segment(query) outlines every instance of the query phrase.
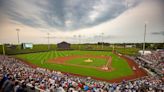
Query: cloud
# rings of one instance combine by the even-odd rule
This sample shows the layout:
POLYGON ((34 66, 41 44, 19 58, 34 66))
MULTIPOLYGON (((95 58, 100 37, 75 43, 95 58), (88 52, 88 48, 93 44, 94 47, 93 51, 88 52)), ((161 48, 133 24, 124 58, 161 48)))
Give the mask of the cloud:
MULTIPOLYGON (((126 0, 39 0, 39 3, 38 0, 1 0, 2 10, 6 15, 9 18, 14 21, 32 27, 46 28, 50 27, 58 29, 62 31, 71 30, 76 30, 78 29, 92 27, 100 24, 113 19, 117 17, 128 9, 126 0)), ((140 0, 129 0, 128 5, 129 9, 134 7, 139 4, 140 0)))
POLYGON ((159 31, 161 32, 152 32, 153 35, 163 35, 164 37, 164 31, 159 31))

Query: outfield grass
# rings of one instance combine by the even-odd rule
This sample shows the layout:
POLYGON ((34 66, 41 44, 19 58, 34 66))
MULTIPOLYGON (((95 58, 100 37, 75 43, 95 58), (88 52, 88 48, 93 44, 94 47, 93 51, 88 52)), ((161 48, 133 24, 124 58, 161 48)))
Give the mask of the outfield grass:
MULTIPOLYGON (((101 78, 106 79, 110 79, 117 78, 130 75, 134 73, 133 72, 126 61, 121 58, 120 58, 114 54, 110 52, 96 51, 51 51, 47 52, 42 52, 38 53, 24 54, 16 55, 16 57, 26 60, 26 61, 41 67, 55 70, 59 70, 59 71, 71 73, 78 74, 86 76, 101 78), (46 62, 48 60, 52 58, 62 57, 63 56, 80 55, 85 55, 83 54, 100 55, 112 56, 112 67, 115 69, 112 72, 100 71, 96 69, 90 68, 81 68, 79 67, 66 65, 54 64, 46 62)), ((73 62, 75 65, 75 63, 74 59, 73 61, 69 61, 69 63, 73 62)), ((78 64, 80 64, 79 62, 75 62, 78 64)), ((102 61, 100 64, 101 65, 102 61)))
POLYGON ((137 48, 116 48, 116 51, 125 55, 127 55, 134 56, 138 54, 139 49, 137 48))

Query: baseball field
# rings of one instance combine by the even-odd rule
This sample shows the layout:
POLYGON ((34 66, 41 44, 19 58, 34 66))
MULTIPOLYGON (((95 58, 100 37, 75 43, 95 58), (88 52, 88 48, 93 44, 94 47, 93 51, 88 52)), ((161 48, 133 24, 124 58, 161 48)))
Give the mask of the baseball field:
POLYGON ((138 66, 133 63, 133 62, 126 59, 122 57, 111 52, 103 51, 51 51, 47 52, 41 52, 37 53, 21 54, 14 56, 23 60, 27 63, 34 65, 38 67, 46 68, 51 70, 55 70, 80 76, 85 76, 97 79, 105 80, 110 81, 116 79, 125 79, 129 76, 133 76, 134 78, 136 72, 131 68, 134 66, 138 66))

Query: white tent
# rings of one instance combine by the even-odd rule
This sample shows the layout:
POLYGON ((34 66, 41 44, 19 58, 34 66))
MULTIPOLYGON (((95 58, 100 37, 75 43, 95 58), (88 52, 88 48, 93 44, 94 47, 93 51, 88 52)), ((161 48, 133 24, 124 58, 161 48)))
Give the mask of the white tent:
POLYGON ((150 51, 144 51, 144 52, 143 54, 143 50, 139 50, 138 53, 141 55, 147 55, 153 53, 150 51))

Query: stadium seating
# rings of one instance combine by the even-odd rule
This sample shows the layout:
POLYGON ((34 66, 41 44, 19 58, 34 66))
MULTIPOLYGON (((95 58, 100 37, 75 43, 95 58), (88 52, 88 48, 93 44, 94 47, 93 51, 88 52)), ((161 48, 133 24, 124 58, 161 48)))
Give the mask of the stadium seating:
POLYGON ((46 69, 40 68, 33 68, 17 59, 7 56, 0 55, 0 88, 2 92, 8 92, 12 90, 14 91, 12 92, 30 92, 34 91, 35 92, 39 91, 54 92, 80 92, 84 91, 89 92, 115 92, 113 91, 120 92, 137 92, 135 91, 144 92, 149 92, 147 91, 156 92, 162 92, 164 87, 163 81, 161 77, 155 76, 156 77, 148 76, 138 79, 131 81, 124 81, 124 79, 121 83, 115 84, 117 83, 109 83, 95 80, 82 77, 73 76, 73 75, 66 74, 56 71, 50 71, 46 69))
POLYGON ((154 71, 158 74, 162 76, 164 75, 164 50, 159 50, 161 51, 152 51, 152 53, 151 54, 143 55, 138 57, 139 62, 137 62, 142 64, 142 65, 147 67, 154 71))

